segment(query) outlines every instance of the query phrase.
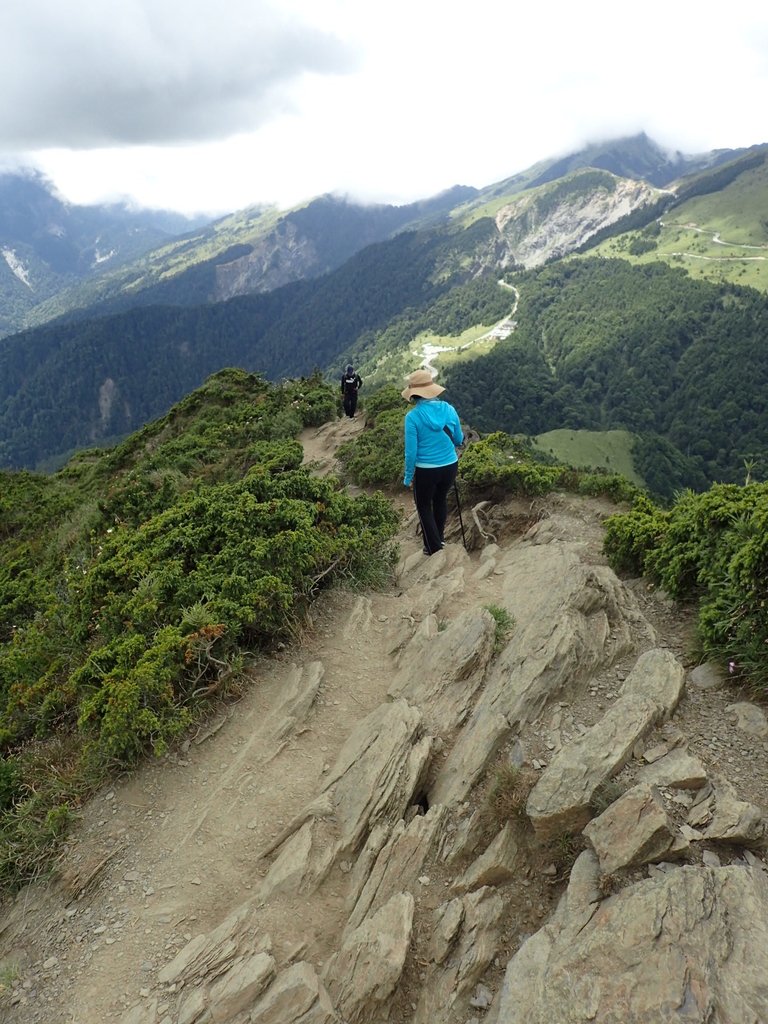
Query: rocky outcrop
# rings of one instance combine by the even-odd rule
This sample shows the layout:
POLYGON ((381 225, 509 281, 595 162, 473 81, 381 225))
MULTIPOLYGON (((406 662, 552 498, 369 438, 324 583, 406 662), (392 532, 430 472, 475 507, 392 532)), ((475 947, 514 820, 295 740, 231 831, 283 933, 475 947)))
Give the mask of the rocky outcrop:
POLYGON ((443 631, 439 632, 437 618, 431 616, 403 652, 399 660, 399 668, 390 690, 390 696, 404 698, 419 708, 430 731, 436 735, 453 730, 464 722, 472 709, 478 691, 484 680, 486 668, 494 651, 495 622, 488 610, 467 611, 459 616, 443 631))
POLYGON ((651 632, 632 598, 610 570, 582 563, 578 545, 557 541, 557 516, 547 520, 547 542, 513 547, 498 567, 503 574, 503 605, 515 619, 515 641, 503 651, 487 675, 484 690, 454 748, 430 790, 430 801, 448 806, 465 799, 503 743, 540 714, 546 703, 566 691, 577 693, 595 673, 632 650, 632 632, 651 632))
POLYGON ((344 745, 321 790, 319 797, 291 822, 263 855, 267 856, 282 846, 282 851, 270 869, 276 879, 291 878, 299 891, 307 891, 320 882, 334 863, 346 855, 357 853, 371 830, 378 822, 398 820, 412 801, 425 777, 430 760, 432 737, 422 735, 421 714, 403 699, 388 705, 382 705, 362 720, 344 745), (297 835, 291 843, 285 842, 297 835))
POLYGON ((499 949, 504 908, 504 901, 496 890, 490 887, 485 887, 441 906, 435 913, 435 925, 430 951, 432 960, 425 973, 418 1002, 412 1018, 412 1024, 431 1024, 449 1019, 449 1014, 459 998, 469 994, 483 975, 499 949))
POLYGON ((571 187, 559 202, 553 203, 547 199, 547 194, 535 192, 517 198, 496 213, 496 224, 502 236, 509 245, 515 261, 527 267, 539 266, 551 258, 560 256, 576 248, 597 231, 636 209, 654 201, 659 193, 646 183, 606 175, 606 181, 612 180, 612 187, 579 186, 579 175, 572 178, 571 187))
POLYGON ((395 989, 403 970, 410 943, 414 909, 414 899, 410 893, 398 893, 344 938, 340 950, 329 962, 325 974, 328 991, 343 1020, 351 1024, 374 1024, 389 1017, 385 1010, 387 1001, 395 989))
POLYGON ((685 673, 670 651, 655 649, 642 654, 625 682, 621 695, 601 719, 583 735, 562 749, 543 773, 529 795, 526 810, 539 837, 545 839, 580 831, 593 815, 592 805, 599 790, 629 759, 636 742, 676 707, 683 690, 685 673))
POLYGON ((593 853, 583 853, 580 866, 553 920, 526 942, 509 964, 497 1004, 497 1024, 580 1024, 584 1021, 620 1021, 624 1024, 664 1024, 726 1022, 736 1024, 765 1020, 768 1009, 768 876, 761 870, 746 866, 714 868, 682 866, 630 886, 599 903, 595 897, 599 870, 593 853))

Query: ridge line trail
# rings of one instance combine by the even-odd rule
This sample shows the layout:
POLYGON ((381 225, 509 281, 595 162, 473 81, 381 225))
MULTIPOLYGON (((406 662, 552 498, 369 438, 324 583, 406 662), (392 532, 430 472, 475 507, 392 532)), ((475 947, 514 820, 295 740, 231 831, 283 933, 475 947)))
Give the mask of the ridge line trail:
MULTIPOLYGON (((155 975, 189 939, 218 925, 230 910, 253 899, 269 863, 260 858, 282 829, 318 795, 322 780, 355 726, 387 698, 395 670, 392 651, 409 611, 407 581, 397 580, 388 590, 361 594, 334 587, 320 596, 312 608, 310 622, 298 643, 255 658, 249 669, 250 685, 238 702, 220 706, 212 718, 168 756, 142 766, 97 794, 84 808, 51 884, 31 886, 0 915, 0 967, 7 947, 22 977, 31 974, 41 980, 33 999, 10 1008, 9 1024, 85 1024, 122 1017, 154 982, 155 975), (316 694, 299 726, 285 734, 285 699, 298 680, 311 677, 318 683, 316 694), (96 868, 92 885, 77 891, 96 868)), ((273 896, 260 913, 260 931, 272 938, 274 958, 283 965, 304 945, 303 957, 319 964, 330 955, 346 921, 346 877, 334 871, 315 893, 305 897, 273 896)), ((362 417, 340 420, 302 432, 306 461, 320 474, 333 471, 335 447, 363 429, 362 417)), ((451 619, 469 606, 494 601, 494 577, 472 582, 468 565, 466 585, 448 598, 451 619)), ((422 549, 413 525, 405 525, 399 535, 401 560, 422 549)), ((465 556, 460 545, 449 544, 433 568, 445 573, 465 556)), ((409 491, 392 499, 406 514, 414 509, 409 491)), ((421 587, 435 587, 437 579, 426 581, 417 574, 421 587)))

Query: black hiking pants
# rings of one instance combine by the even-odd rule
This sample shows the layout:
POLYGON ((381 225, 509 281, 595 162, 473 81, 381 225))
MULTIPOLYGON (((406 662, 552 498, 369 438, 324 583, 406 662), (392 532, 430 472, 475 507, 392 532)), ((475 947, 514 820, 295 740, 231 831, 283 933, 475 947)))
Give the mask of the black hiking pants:
POLYGON ((431 555, 442 549, 445 525, 447 516, 447 495, 456 478, 458 466, 458 461, 445 466, 430 468, 415 467, 413 481, 414 498, 422 530, 425 554, 431 555))
POLYGON ((355 414, 358 396, 357 390, 352 390, 354 391, 344 393, 343 398, 343 405, 346 416, 352 418, 355 414))

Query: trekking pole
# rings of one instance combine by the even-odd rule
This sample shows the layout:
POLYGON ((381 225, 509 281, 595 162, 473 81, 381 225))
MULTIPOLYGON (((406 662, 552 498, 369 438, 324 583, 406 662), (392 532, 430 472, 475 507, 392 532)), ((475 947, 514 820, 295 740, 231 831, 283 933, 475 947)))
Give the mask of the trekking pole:
POLYGON ((466 550, 468 550, 462 516, 457 483, 454 478, 454 490, 457 509, 461 529, 463 544, 466 550))

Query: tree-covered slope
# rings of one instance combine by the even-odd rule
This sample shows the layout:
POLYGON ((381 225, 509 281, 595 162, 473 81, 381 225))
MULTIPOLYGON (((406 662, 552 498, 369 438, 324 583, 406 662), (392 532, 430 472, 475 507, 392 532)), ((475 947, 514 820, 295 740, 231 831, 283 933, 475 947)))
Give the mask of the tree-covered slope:
POLYGON ((447 382, 464 418, 481 430, 497 429, 535 434, 559 427, 598 429, 626 429, 661 441, 647 445, 637 468, 656 491, 659 476, 672 471, 672 483, 701 486, 708 480, 743 480, 745 459, 765 457, 768 432, 768 347, 768 299, 754 290, 697 281, 660 263, 637 267, 623 261, 592 259, 554 264, 540 271, 518 274, 514 279, 520 293, 517 331, 488 355, 447 371, 447 382), (654 474, 653 459, 660 461, 654 474))
POLYGON ((165 211, 138 211, 119 204, 83 206, 65 202, 37 171, 0 173, 0 336, 19 330, 35 318, 35 311, 82 281, 97 278, 109 269, 135 259, 170 238, 199 225, 201 221, 165 211))
POLYGON ((315 281, 297 282, 264 295, 242 296, 223 303, 184 308, 148 307, 93 320, 56 323, 0 341, 0 466, 33 467, 54 456, 124 435, 165 410, 222 365, 238 365, 276 379, 330 366, 370 331, 384 327, 406 310, 423 310, 478 271, 495 236, 492 223, 479 222, 462 233, 410 232, 363 250, 340 269, 315 281))

